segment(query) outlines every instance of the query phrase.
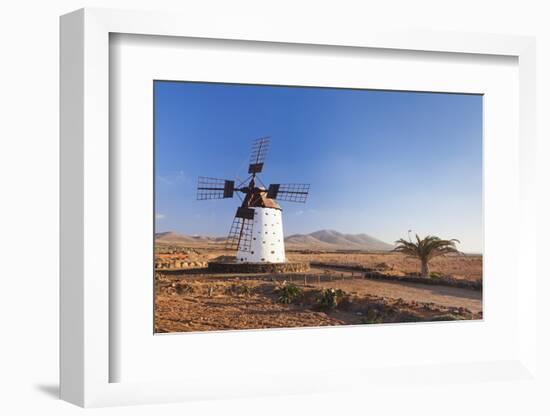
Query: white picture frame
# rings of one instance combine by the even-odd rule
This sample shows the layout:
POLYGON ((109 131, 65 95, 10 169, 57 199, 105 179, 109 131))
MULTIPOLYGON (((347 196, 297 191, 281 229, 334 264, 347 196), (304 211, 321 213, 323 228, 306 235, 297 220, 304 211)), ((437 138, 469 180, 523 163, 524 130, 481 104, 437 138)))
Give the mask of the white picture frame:
MULTIPOLYGON (((330 45, 337 48, 368 48, 391 50, 427 51, 445 54, 473 54, 510 56, 519 59, 519 165, 517 181, 520 192, 511 194, 518 208, 517 232, 518 244, 514 247, 518 269, 523 271, 517 295, 518 344, 509 355, 493 361, 484 359, 465 362, 418 363, 415 373, 416 380, 432 380, 438 377, 478 381, 486 379, 524 380, 535 375, 536 324, 535 281, 536 275, 533 245, 535 240, 535 203, 533 182, 535 165, 534 145, 535 141, 535 44, 533 38, 502 35, 381 31, 373 28, 359 33, 312 28, 306 32, 298 27, 284 27, 247 21, 231 22, 219 19, 206 26, 184 15, 99 9, 83 9, 61 17, 61 363, 61 398, 81 406, 98 406, 192 400, 197 399, 330 391, 357 388, 398 377, 411 383, 410 368, 332 368, 316 373, 309 370, 290 378, 284 374, 275 373, 249 381, 231 382, 231 377, 222 374, 218 380, 198 375, 175 381, 114 382, 110 368, 119 357, 111 347, 112 332, 110 311, 115 309, 112 283, 109 278, 113 265, 109 250, 112 221, 110 201, 110 173, 116 170, 110 155, 110 81, 109 68, 110 34, 161 36, 308 45, 330 45), (319 374, 337 375, 319 383, 319 374)), ((244 337, 240 337, 234 343, 243 343, 244 337)))

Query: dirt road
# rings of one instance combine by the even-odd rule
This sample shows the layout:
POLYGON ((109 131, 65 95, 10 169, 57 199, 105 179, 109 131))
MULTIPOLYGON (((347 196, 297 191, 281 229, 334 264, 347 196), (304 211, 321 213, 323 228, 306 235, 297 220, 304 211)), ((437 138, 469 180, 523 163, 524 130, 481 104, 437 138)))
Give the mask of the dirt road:
POLYGON ((391 282, 387 282, 364 279, 355 279, 353 280, 344 280, 328 282, 322 282, 316 285, 327 288, 329 287, 340 288, 350 294, 365 295, 365 294, 396 299, 400 298, 408 302, 415 302, 433 303, 448 307, 464 307, 475 313, 482 311, 482 292, 474 290, 441 286, 409 283, 391 282))

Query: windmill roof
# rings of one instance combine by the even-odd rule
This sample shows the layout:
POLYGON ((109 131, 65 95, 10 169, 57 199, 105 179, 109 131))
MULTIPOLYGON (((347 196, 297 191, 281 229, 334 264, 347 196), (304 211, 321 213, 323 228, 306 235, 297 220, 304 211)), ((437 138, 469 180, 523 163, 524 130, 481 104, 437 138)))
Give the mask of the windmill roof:
POLYGON ((259 207, 277 209, 281 210, 281 208, 276 201, 267 197, 267 191, 263 190, 262 191, 254 193, 251 197, 248 203, 248 207, 259 207))

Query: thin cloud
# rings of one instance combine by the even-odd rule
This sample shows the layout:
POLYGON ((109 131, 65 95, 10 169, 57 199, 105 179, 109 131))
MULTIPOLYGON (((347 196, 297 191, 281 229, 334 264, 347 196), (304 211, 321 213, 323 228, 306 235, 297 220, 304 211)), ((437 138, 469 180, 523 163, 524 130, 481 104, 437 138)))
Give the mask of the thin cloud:
POLYGON ((187 182, 189 178, 188 177, 183 170, 181 170, 177 172, 177 173, 165 175, 157 175, 156 178, 158 182, 167 185, 173 185, 175 184, 187 182))

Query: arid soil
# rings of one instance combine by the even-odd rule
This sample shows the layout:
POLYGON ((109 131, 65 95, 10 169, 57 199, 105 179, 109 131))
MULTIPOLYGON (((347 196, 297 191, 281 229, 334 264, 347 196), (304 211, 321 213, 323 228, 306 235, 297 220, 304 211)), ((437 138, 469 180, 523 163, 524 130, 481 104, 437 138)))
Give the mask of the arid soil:
MULTIPOLYGON (((420 265, 418 260, 399 253, 387 252, 329 252, 314 250, 286 250, 287 261, 298 262, 320 262, 347 265, 359 265, 375 269, 384 273, 401 276, 411 274, 418 273, 420 265)), ((482 280, 482 255, 450 255, 432 259, 430 263, 430 271, 445 276, 449 276, 457 279, 482 280)), ((156 256, 159 262, 172 258, 176 260, 182 260, 186 258, 191 262, 206 262, 220 256, 229 256, 234 254, 223 249, 223 244, 198 245, 181 247, 174 243, 158 245, 156 256)))
POLYGON ((301 278, 294 278, 292 283, 286 280, 286 284, 296 285, 304 294, 303 298, 290 304, 282 304, 277 298, 277 288, 284 284, 281 276, 245 279, 233 276, 223 277, 208 275, 157 275, 155 311, 155 332, 176 332, 242 329, 297 327, 311 327, 315 326, 440 320, 481 319, 481 292, 466 289, 375 281, 356 278, 317 282, 313 277, 305 285, 301 278), (347 306, 324 310, 317 308, 318 300, 323 290, 328 288, 344 290, 347 306), (370 309, 377 311, 374 319, 368 319, 370 309))
POLYGON ((457 306, 466 308, 475 313, 481 312, 482 308, 482 293, 474 290, 440 286, 435 285, 431 286, 408 283, 382 282, 365 279, 354 279, 352 280, 347 280, 328 282, 321 282, 319 286, 325 288, 333 287, 342 289, 347 293, 360 296, 374 295, 386 299, 402 299, 406 302, 413 303, 419 301, 425 303, 432 303, 449 308, 452 308, 457 306))
MULTIPOLYGON (((376 269, 389 274, 399 275, 403 275, 415 273, 419 272, 419 261, 408 257, 402 254, 389 252, 385 253, 327 253, 319 252, 315 253, 293 252, 287 252, 287 258, 291 261, 315 261, 329 263, 354 264, 376 269)), ((436 257, 430 263, 430 271, 459 279, 478 280, 482 279, 482 256, 478 255, 454 255, 452 256, 436 257)))
POLYGON ((273 328, 336 325, 345 323, 324 313, 312 311, 299 306, 291 305, 284 305, 276 302, 271 294, 274 285, 257 281, 251 281, 244 283, 237 282, 238 285, 245 285, 251 289, 251 294, 232 293, 231 289, 234 282, 206 282, 192 281, 187 283, 193 292, 178 294, 177 289, 171 286, 158 290, 156 300, 156 315, 155 328, 156 332, 176 332, 238 329, 273 328))
MULTIPOLYGON (((183 247, 172 245, 157 246, 157 271, 155 279, 155 332, 179 332, 242 329, 308 327, 338 325, 476 319, 482 319, 482 292, 478 290, 423 284, 365 279, 362 273, 341 272, 315 267, 305 274, 250 275, 210 274, 205 267, 210 260, 231 254, 218 245, 183 247), (343 300, 336 308, 320 308, 320 300, 327 289, 341 290, 343 300), (295 285, 302 295, 288 303, 281 303, 277 290, 283 285, 295 285)), ((316 262, 347 265, 359 265, 392 275, 405 276, 418 273, 418 262, 397 253, 325 252, 305 251, 287 251, 287 261, 316 262)), ((431 262, 431 272, 457 279, 480 280, 482 276, 482 256, 449 256, 435 259, 431 262)))

